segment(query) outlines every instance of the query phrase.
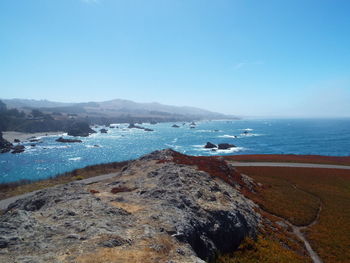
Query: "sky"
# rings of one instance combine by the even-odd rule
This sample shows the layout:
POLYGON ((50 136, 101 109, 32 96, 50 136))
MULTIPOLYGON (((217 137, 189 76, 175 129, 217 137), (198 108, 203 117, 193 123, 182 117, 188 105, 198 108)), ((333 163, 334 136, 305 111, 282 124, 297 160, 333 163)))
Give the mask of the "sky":
POLYGON ((19 98, 42 99, 67 102, 101 101, 119 98, 142 102, 159 102, 164 104, 193 106, 224 113, 245 116, 294 117, 350 117, 350 1, 346 0, 210 0, 4 0, 0 0, 0 98, 19 98))

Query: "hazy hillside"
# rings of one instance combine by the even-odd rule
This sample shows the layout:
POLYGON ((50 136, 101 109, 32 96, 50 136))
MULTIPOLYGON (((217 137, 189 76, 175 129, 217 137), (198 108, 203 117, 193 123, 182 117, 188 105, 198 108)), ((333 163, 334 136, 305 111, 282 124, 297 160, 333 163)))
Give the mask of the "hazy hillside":
POLYGON ((132 117, 148 117, 165 118, 172 117, 180 120, 183 119, 211 119, 234 118, 234 116, 230 116, 198 108, 185 106, 181 107, 177 106, 164 105, 159 103, 139 103, 127 100, 117 99, 108 101, 100 102, 65 103, 45 100, 19 99, 3 99, 2 101, 6 104, 8 108, 36 108, 45 111, 85 114, 90 116, 109 117, 116 117, 128 115, 132 117))

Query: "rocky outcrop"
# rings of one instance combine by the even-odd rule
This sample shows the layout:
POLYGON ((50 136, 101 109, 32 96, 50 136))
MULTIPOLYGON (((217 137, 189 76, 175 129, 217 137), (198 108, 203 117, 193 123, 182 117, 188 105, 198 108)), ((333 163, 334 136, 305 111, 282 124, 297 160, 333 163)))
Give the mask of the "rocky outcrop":
POLYGON ((80 143, 83 141, 76 139, 66 139, 62 137, 59 137, 59 138, 55 140, 55 141, 63 143, 80 143))
POLYGON ((217 145, 214 144, 210 142, 207 142, 205 146, 203 147, 206 148, 210 149, 213 148, 217 148, 217 145))
POLYGON ((102 128, 101 130, 100 128, 100 133, 107 133, 109 131, 106 129, 102 128))
POLYGON ((223 150, 231 149, 232 148, 236 147, 235 145, 227 143, 221 143, 219 144, 218 145, 218 149, 223 150))
POLYGON ((25 146, 21 145, 17 145, 13 147, 11 153, 14 154, 21 153, 25 151, 25 146))
POLYGON ((67 131, 68 135, 73 136, 87 137, 88 136, 92 133, 96 133, 95 132, 94 130, 90 128, 89 124, 85 122, 76 122, 69 126, 67 131))
POLYGON ((211 157, 200 159, 179 154, 171 150, 164 150, 152 153, 130 163, 116 176, 96 183, 86 185, 80 182, 55 187, 37 192, 34 196, 19 200, 9 206, 7 211, 0 218, 0 262, 89 262, 90 258, 102 263, 119 262, 185 262, 202 263, 213 259, 217 253, 229 252, 238 247, 244 237, 256 235, 260 217, 254 210, 256 206, 253 202, 247 199, 239 192, 242 182, 237 172, 223 161, 211 157), (215 173, 209 174, 206 170, 204 160, 208 164, 215 173), (220 177, 226 173, 227 179, 220 177))
POLYGON ((170 127, 177 128, 181 127, 177 125, 178 124, 174 124, 170 127))
POLYGON ((0 132, 0 153, 5 153, 11 151, 12 147, 13 147, 12 143, 11 143, 4 139, 1 130, 0 132))
POLYGON ((140 126, 133 124, 135 123, 130 123, 128 127, 129 128, 141 129, 145 131, 155 131, 153 129, 147 128, 140 126))

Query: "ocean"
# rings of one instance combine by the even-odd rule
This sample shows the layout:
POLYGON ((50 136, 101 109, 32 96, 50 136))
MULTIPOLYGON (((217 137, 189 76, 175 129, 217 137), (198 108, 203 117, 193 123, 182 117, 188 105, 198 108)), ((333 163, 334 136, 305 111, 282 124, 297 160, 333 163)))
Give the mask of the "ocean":
MULTIPOLYGON (((18 154, 5 153, 0 155, 0 183, 13 182, 24 179, 35 180, 47 178, 62 173, 89 165, 134 159, 156 150, 167 148, 171 148, 182 153, 193 155, 226 155, 249 154, 306 154, 336 156, 350 156, 350 119, 261 119, 259 120, 238 120, 206 121, 196 122, 196 128, 191 129, 189 123, 176 123, 180 128, 171 127, 174 123, 144 124, 140 125, 154 130, 150 132, 138 129, 128 129, 126 124, 114 124, 120 128, 108 128, 108 134, 97 133, 85 138, 80 138, 83 143, 62 143, 54 141, 61 135, 40 137, 41 142, 32 147, 30 142, 24 143, 26 149, 24 153, 18 154), (238 146, 229 150, 214 151, 204 148, 205 142, 220 143, 230 143, 238 146)), ((99 126, 96 131, 106 127, 99 126)))

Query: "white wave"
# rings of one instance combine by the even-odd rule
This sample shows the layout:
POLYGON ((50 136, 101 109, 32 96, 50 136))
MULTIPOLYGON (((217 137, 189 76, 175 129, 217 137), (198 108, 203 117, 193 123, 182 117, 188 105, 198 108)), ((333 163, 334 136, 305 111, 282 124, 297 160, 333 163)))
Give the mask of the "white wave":
POLYGON ((240 134, 239 138, 250 137, 262 136, 265 134, 258 134, 250 133, 246 134, 242 133, 244 134, 240 134))
POLYGON ((43 138, 53 137, 57 137, 68 136, 68 134, 66 133, 60 133, 56 134, 53 134, 38 136, 34 138, 39 140, 43 138))
POLYGON ((235 147, 225 150, 220 150, 212 151, 213 154, 217 153, 221 154, 222 153, 232 153, 242 151, 246 150, 245 149, 244 147, 235 147))
POLYGON ((241 129, 241 130, 249 132, 254 130, 250 128, 244 128, 246 129, 241 129))
POLYGON ((178 139, 179 138, 176 138, 172 140, 172 143, 176 143, 178 139))
POLYGON ((182 147, 182 146, 171 144, 166 144, 164 145, 173 149, 181 149, 182 147))
POLYGON ((218 132, 218 130, 195 130, 195 132, 201 133, 214 132, 218 132))
POLYGON ((203 144, 202 146, 201 144, 199 148, 198 145, 192 145, 195 149, 196 151, 200 151, 209 153, 213 155, 216 155, 226 153, 232 153, 242 151, 246 149, 243 147, 234 147, 229 149, 223 150, 215 149, 214 147, 214 150, 210 148, 204 148, 203 144))
POLYGON ((86 148, 101 148, 102 146, 97 144, 95 145, 85 145, 86 148))
POLYGON ((73 157, 75 158, 70 158, 67 160, 72 161, 77 161, 81 160, 81 157, 73 157))
POLYGON ((221 138, 238 138, 238 136, 234 135, 222 135, 217 137, 221 138))
POLYGON ((199 148, 204 148, 204 145, 192 145, 192 147, 199 148))
MULTIPOLYGON (((60 146, 36 146, 36 148, 43 149, 62 149, 69 148, 72 146, 67 145, 64 145, 60 146)), ((33 148, 35 148, 34 146, 33 148)))

